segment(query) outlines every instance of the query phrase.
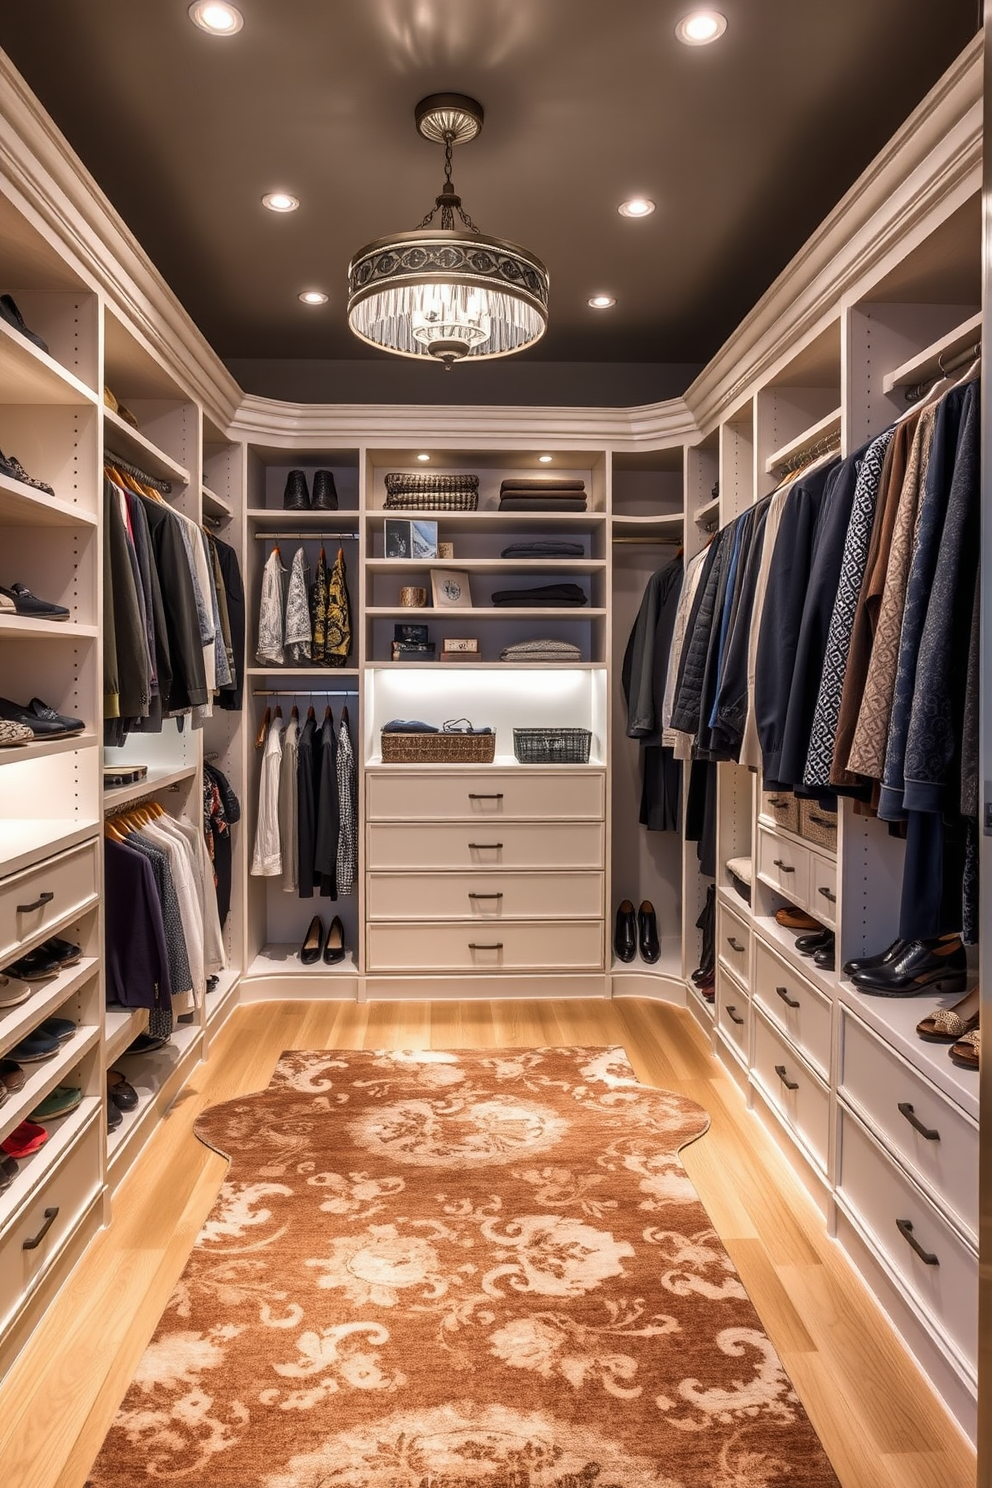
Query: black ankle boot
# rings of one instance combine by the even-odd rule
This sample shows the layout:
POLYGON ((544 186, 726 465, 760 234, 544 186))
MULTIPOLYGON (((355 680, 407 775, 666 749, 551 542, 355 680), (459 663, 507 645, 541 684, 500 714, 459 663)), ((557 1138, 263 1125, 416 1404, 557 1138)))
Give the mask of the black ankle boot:
POLYGON ((633 960, 637 951, 637 921, 633 904, 628 900, 623 900, 617 909, 614 940, 615 953, 620 961, 627 963, 633 960))
POLYGON ((311 506, 305 471, 301 470, 292 470, 288 473, 283 500, 283 506, 284 510, 301 511, 309 510, 311 506))
POLYGON ((638 936, 641 959, 650 964, 656 963, 660 956, 660 946, 656 914, 653 905, 648 901, 643 901, 638 912, 638 936))

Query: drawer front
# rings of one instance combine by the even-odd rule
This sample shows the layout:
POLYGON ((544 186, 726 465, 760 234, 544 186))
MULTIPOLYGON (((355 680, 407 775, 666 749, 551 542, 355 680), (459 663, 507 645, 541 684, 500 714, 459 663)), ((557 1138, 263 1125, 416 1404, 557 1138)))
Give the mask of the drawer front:
POLYGON ((368 874, 366 901, 368 919, 379 920, 465 919, 470 920, 527 919, 585 919, 601 917, 604 911, 604 876, 597 873, 479 873, 471 874, 368 874))
POLYGON ((99 1191, 101 1183, 101 1124, 98 1118, 89 1124, 59 1161, 15 1219, 0 1235, 0 1327, 10 1317, 55 1259, 90 1203, 99 1191), (39 1244, 28 1250, 23 1243, 36 1238, 44 1228, 45 1232, 39 1244), (46 1210, 59 1210, 46 1230, 46 1210))
POLYGON ((419 923, 371 923, 367 931, 367 963, 369 972, 467 971, 474 972, 602 970, 604 962, 604 929, 602 920, 594 922, 505 922, 484 926, 419 923))
POLYGON ((369 820, 420 821, 453 820, 602 820, 605 815, 605 774, 567 774, 507 772, 416 774, 397 772, 370 773, 367 784, 367 815, 369 820))
POLYGON ((22 942, 54 925, 65 916, 96 898, 98 894, 98 844, 94 841, 47 860, 0 881, 0 966, 15 958, 22 942))
POLYGON ((830 928, 836 928, 837 902, 837 870, 835 862, 826 860, 815 854, 809 854, 809 910, 815 917, 830 928))
POLYGON ((762 792, 761 814, 769 819, 784 830, 799 833, 799 801, 791 792, 781 791, 779 792, 762 792))
POLYGON ((809 875, 809 853, 805 848, 759 828, 758 861, 758 871, 763 880, 777 889, 793 903, 804 907, 808 905, 809 875))
POLYGON ((799 834, 805 839, 832 853, 837 852, 837 812, 826 812, 815 800, 804 798, 799 801, 799 834))
POLYGON ((368 869, 438 869, 557 868, 602 870, 604 866, 604 825, 598 822, 516 823, 502 822, 435 825, 371 823, 367 829, 368 869))
POLYGON ((855 1103, 883 1140, 916 1175, 923 1186, 943 1203, 978 1240, 979 1129, 961 1110, 930 1086, 917 1071, 845 1009, 843 1015, 843 1028, 841 1093, 855 1103))
POLYGON ((978 1258, 894 1162, 885 1155, 856 1118, 846 1111, 842 1113, 839 1191, 929 1317, 974 1368, 977 1356, 978 1258), (914 1241, 924 1255, 913 1248, 914 1241))
POLYGON ((723 966, 730 970, 744 988, 749 986, 750 966, 751 929, 718 900, 717 917, 717 947, 719 960, 723 966))
POLYGON ((824 1170, 827 1166, 829 1122, 829 1098, 827 1090, 801 1063, 793 1048, 782 1034, 757 1010, 754 1015, 754 1070, 767 1097, 789 1126, 801 1136, 824 1170))
POLYGON ((717 1020, 727 1042, 736 1048, 744 1062, 748 1061, 749 1043, 750 1004, 747 995, 742 993, 731 978, 721 970, 717 984, 717 1020))
POLYGON ((831 1045, 832 1005, 828 998, 782 960, 758 936, 756 943, 754 995, 770 1019, 784 1031, 790 1042, 801 1050, 809 1061, 827 1079, 829 1074, 831 1045))

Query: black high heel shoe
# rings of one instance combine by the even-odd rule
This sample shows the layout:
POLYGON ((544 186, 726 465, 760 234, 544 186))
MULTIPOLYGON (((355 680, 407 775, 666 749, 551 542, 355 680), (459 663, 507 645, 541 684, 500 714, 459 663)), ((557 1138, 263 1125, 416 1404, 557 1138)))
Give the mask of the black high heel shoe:
POLYGON ((316 914, 310 922, 305 938, 299 953, 301 962, 305 965, 312 965, 320 959, 323 936, 323 925, 320 917, 316 914))
POLYGON ((632 902, 625 899, 618 907, 615 926, 614 943, 615 954, 621 962, 628 963, 634 959, 637 949, 637 924, 635 911, 632 902))
POLYGON ((344 941, 343 923, 336 915, 331 922, 323 949, 323 959, 325 964, 330 965, 338 963, 344 959, 346 952, 344 941))
POLYGON ((638 936, 641 959, 650 964, 656 963, 661 955, 656 913, 650 901, 642 901, 638 913, 638 936))

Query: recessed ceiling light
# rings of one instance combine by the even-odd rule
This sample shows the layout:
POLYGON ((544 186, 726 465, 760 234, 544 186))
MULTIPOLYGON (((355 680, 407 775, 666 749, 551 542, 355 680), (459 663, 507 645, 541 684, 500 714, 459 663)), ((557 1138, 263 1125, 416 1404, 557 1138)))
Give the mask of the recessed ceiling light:
POLYGON ((428 453, 419 453, 417 456, 417 460, 421 462, 429 462, 431 457, 428 453))
POLYGON ((211 34, 229 36, 241 31, 243 24, 243 17, 238 9, 224 0, 195 0, 188 12, 191 19, 199 28, 211 34))
POLYGON ((635 197, 620 204, 618 208, 619 215, 629 218, 642 218, 650 215, 656 210, 656 204, 653 200, 642 197, 635 197))
POLYGON ((587 302, 591 308, 600 309, 613 308, 616 304, 616 298, 606 294, 598 294, 589 298, 587 302))
POLYGON ((287 192, 281 191, 275 191, 263 195, 262 200, 263 205, 270 210, 277 213, 288 213, 296 210, 300 206, 299 199, 287 192))
POLYGON ((298 297, 304 304, 315 306, 326 304, 328 301, 328 295, 322 291, 316 290, 307 290, 300 293, 298 297))
POLYGON ((692 12, 681 19, 676 28, 676 35, 685 45, 700 46, 711 43, 723 35, 727 28, 727 18, 719 12, 706 10, 692 12))
POLYGON ((540 463, 551 463, 553 460, 553 456, 549 454, 543 454, 538 457, 540 463))

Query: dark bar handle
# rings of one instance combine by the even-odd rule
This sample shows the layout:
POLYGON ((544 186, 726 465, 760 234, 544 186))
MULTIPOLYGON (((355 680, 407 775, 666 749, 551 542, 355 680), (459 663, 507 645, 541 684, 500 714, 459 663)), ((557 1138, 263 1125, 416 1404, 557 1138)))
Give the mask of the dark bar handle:
POLYGON ((41 908, 52 901, 55 897, 54 892, 45 891, 41 893, 37 900, 29 904, 16 906, 16 910, 18 914, 30 913, 41 908))
POLYGON ((481 943, 469 942, 469 948, 475 950, 503 950, 503 942, 487 943, 481 943))
POLYGON ((768 804, 775 808, 780 808, 788 805, 789 804, 788 800, 777 796, 768 796, 768 804))
POLYGON ((482 893, 469 891, 468 896, 471 899, 502 899, 503 892, 482 893))
POLYGON ((828 900, 832 904, 837 902, 837 898, 836 894, 826 887, 820 887, 818 891, 821 896, 828 900))
POLYGON ((778 996, 791 1008, 798 1008, 801 1004, 799 1000, 790 998, 787 987, 777 986, 775 990, 778 996))
POLYGON ((783 1084, 790 1090, 797 1090, 799 1087, 798 1082, 794 1082, 789 1080, 785 1065, 776 1065, 775 1070, 783 1084))
POLYGON ((738 942, 734 936, 727 936, 728 943, 735 952, 741 953, 745 950, 745 946, 738 942))
POLYGON ((733 1022, 739 1026, 744 1024, 745 1019, 737 1014, 736 1009, 736 1005, 727 1005, 726 1011, 733 1022))
POLYGON ((912 1126, 929 1141, 940 1141, 940 1135, 938 1129, 927 1127, 915 1114, 914 1107, 911 1103, 899 1102, 897 1109, 912 1126))
POLYGON ((44 1224, 35 1237, 22 1242, 22 1250, 29 1251, 39 1247, 59 1213, 59 1206, 44 1209, 44 1224))
POLYGON ((468 795, 468 799, 473 800, 486 800, 490 799, 497 800, 502 800, 504 797, 504 793, 470 793, 468 795))
POLYGON ((935 1253, 924 1250, 914 1235, 912 1222, 904 1219, 897 1219, 897 1228, 903 1237, 924 1263, 930 1266, 940 1265, 939 1258, 935 1253))
POLYGON ((835 830, 837 824, 835 819, 832 820, 811 811, 809 815, 810 822, 823 827, 835 830))
POLYGON ((782 859, 773 860, 773 865, 779 868, 782 873, 794 873, 795 869, 794 866, 786 864, 782 859))
POLYGON ((503 842, 484 844, 471 841, 468 845, 470 849, 481 850, 501 850, 503 847, 503 842))

